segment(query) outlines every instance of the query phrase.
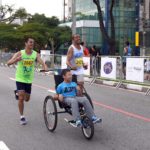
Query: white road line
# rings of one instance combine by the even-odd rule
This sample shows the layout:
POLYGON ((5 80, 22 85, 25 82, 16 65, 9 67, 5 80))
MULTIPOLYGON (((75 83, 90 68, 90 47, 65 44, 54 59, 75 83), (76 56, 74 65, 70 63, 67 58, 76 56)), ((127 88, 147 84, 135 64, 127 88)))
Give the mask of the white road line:
POLYGON ((56 94, 57 93, 53 90, 48 90, 48 92, 56 94))
POLYGON ((9 79, 15 81, 17 81, 15 79, 10 77, 9 79))
POLYGON ((7 146, 3 141, 0 141, 0 150, 10 150, 7 146))

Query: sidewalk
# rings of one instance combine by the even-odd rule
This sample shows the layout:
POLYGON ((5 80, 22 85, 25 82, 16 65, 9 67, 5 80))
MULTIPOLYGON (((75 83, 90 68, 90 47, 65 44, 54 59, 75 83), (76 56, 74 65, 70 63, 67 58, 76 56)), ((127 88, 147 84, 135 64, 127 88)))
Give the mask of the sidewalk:
MULTIPOLYGON (((143 83, 136 82, 132 81, 122 80, 123 81, 118 80, 114 80, 103 78, 98 77, 97 80, 96 78, 94 83, 99 84, 107 85, 108 86, 112 86, 118 88, 128 89, 137 91, 147 93, 150 89, 150 81, 146 81, 143 83)), ((92 82, 92 78, 87 79, 87 77, 85 78, 86 82, 88 80, 90 82, 92 82)))

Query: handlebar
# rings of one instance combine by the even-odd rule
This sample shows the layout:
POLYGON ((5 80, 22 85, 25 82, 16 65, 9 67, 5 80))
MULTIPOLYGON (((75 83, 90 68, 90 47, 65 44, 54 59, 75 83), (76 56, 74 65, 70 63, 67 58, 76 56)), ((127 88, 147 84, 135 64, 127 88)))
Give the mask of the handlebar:
POLYGON ((38 72, 46 72, 55 71, 55 69, 50 69, 46 70, 41 70, 38 72))
MULTIPOLYGON (((54 69, 42 70, 38 71, 40 72, 44 72, 57 71, 62 71, 64 69, 60 69, 52 68, 54 69)), ((68 69, 72 71, 75 69, 69 68, 68 69)))

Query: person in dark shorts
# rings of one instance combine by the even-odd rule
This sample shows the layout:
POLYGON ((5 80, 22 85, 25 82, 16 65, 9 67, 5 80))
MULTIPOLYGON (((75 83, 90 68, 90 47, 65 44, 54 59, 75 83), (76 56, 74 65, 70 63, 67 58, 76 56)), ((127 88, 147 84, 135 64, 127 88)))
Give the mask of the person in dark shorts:
POLYGON ((28 102, 30 99, 31 92, 33 79, 34 79, 35 61, 37 60, 42 66, 43 69, 46 70, 46 66, 45 64, 40 57, 40 56, 37 52, 33 50, 34 44, 34 39, 31 37, 27 37, 25 40, 25 49, 18 52, 14 54, 14 56, 7 62, 8 66, 13 64, 16 63, 17 63, 16 80, 16 85, 17 89, 15 92, 16 99, 20 100, 18 102, 19 111, 21 116, 20 117, 20 124, 23 125, 27 124, 27 121, 24 115, 24 101, 28 102))

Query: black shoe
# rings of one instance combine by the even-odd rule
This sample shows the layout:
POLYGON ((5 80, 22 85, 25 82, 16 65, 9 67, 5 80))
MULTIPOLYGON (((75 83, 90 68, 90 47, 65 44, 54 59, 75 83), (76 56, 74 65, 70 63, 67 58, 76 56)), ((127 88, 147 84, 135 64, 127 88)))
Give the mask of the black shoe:
POLYGON ((15 98, 17 101, 19 99, 17 91, 18 90, 14 90, 15 98))

